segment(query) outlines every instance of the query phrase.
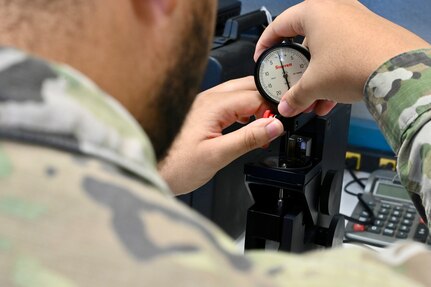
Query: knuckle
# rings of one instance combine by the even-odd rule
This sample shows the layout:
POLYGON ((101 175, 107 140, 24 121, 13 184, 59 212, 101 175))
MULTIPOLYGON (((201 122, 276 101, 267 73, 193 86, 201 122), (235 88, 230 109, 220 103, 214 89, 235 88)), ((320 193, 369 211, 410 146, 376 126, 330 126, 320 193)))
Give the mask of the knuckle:
POLYGON ((230 90, 234 87, 231 87, 235 84, 235 80, 230 80, 222 84, 222 87, 227 90, 230 90))
POLYGON ((239 82, 241 82, 242 79, 233 79, 228 81, 223 84, 223 88, 227 91, 232 91, 236 89, 236 85, 237 86, 239 82))
POLYGON ((246 129, 244 135, 243 141, 244 143, 244 147, 248 150, 252 150, 258 146, 258 141, 257 137, 255 133, 252 129, 246 129))
POLYGON ((194 105, 198 106, 202 105, 206 105, 210 103, 211 102, 212 94, 213 93, 201 93, 195 98, 194 105))

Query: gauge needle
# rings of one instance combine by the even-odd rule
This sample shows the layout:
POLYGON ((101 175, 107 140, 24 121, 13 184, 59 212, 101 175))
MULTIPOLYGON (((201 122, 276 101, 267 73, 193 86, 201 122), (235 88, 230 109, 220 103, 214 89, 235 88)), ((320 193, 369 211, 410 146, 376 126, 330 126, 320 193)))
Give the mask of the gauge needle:
POLYGON ((288 80, 288 76, 284 68, 283 62, 280 54, 278 54, 279 59, 283 73, 283 77, 286 81, 286 85, 287 84, 289 91, 290 89, 290 85, 288 80))

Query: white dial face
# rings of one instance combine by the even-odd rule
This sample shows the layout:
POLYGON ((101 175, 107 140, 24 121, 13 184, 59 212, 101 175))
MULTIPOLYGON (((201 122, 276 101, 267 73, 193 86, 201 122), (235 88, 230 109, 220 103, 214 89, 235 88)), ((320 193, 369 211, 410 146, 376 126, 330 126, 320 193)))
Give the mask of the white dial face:
POLYGON ((266 93, 271 98, 276 102, 280 102, 283 95, 294 85, 298 82, 309 65, 309 61, 305 55, 297 50, 289 47, 278 47, 267 54, 263 59, 259 68, 259 79, 261 87, 266 93))

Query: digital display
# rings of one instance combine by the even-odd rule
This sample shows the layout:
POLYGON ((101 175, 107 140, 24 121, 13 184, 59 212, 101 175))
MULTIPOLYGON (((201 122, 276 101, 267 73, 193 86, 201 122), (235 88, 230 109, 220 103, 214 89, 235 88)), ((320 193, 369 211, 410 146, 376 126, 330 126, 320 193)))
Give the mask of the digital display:
POLYGON ((404 187, 400 185, 397 185, 389 183, 379 182, 376 188, 375 193, 377 195, 396 198, 403 200, 411 200, 410 196, 404 187))

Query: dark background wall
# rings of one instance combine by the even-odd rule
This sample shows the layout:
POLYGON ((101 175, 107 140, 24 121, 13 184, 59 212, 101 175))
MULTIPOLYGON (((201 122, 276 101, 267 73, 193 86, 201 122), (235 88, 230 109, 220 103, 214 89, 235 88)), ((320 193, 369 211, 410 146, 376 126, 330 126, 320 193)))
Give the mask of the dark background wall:
MULTIPOLYGON (((396 23, 421 36, 429 42, 431 42, 431 0, 361 0, 361 2, 374 12, 396 23)), ((273 15, 277 15, 287 8, 298 3, 303 2, 298 0, 242 0, 243 6, 243 13, 253 10, 258 9, 262 6, 266 6, 270 10, 273 15)), ((372 41, 372 35, 370 35, 370 41, 372 41)))

